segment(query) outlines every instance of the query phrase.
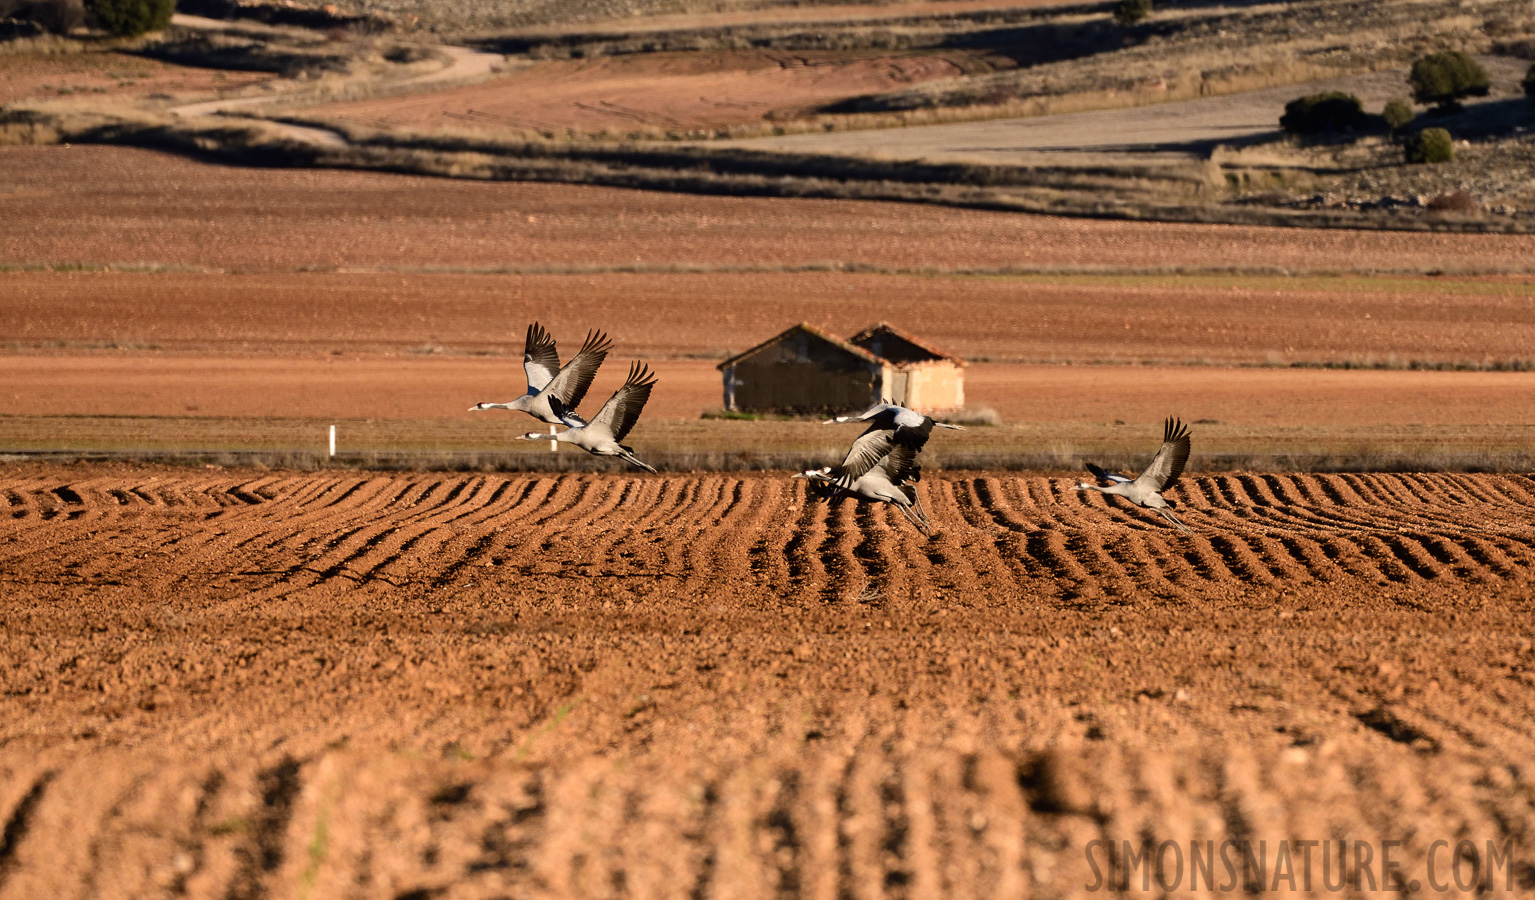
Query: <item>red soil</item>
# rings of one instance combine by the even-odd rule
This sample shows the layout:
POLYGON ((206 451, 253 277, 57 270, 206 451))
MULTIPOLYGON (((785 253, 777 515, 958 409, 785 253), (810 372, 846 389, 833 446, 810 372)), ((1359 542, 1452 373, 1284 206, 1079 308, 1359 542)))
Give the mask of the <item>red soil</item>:
POLYGON ((1470 361, 1528 359, 1535 344, 1535 311, 1529 286, 1380 279, 1363 285, 1326 280, 1117 282, 1062 278, 1052 281, 820 273, 519 275, 215 273, 9 272, 0 301, 0 340, 22 348, 122 346, 224 353, 397 352, 441 346, 460 352, 520 352, 527 323, 539 319, 565 342, 577 341, 589 327, 611 330, 623 352, 649 356, 712 355, 743 350, 796 322, 808 321, 837 334, 850 334, 877 321, 886 320, 962 357, 1012 360, 1234 362, 1435 360, 1470 361))
POLYGON ((985 897, 1082 895, 1093 883, 1091 841, 1302 841, 1393 842, 1404 880, 1433 878, 1433 841, 1517 842, 1494 883, 1514 894, 1533 889, 1517 855, 1535 820, 1517 785, 1532 757, 1535 488, 1524 476, 1233 476, 1186 478, 1174 491, 1194 537, 1052 479, 953 475, 920 485, 942 535, 927 542, 888 510, 807 502, 800 484, 783 477, 390 477, 13 466, 0 474, 0 660, 0 899, 58 896, 782 896, 985 897))
POLYGON ((305 111, 380 128, 573 130, 580 131, 707 128, 791 118, 831 102, 862 95, 901 89, 923 81, 960 76, 987 64, 963 52, 916 54, 851 55, 846 52, 755 50, 627 55, 541 62, 489 81, 433 93, 322 105, 305 111))
POLYGON ((99 96, 115 98, 143 97, 152 94, 176 95, 207 92, 270 80, 274 76, 268 73, 203 69, 174 65, 132 55, 107 52, 49 54, 0 54, 0 105, 26 100, 50 100, 65 96, 99 96))
MULTIPOLYGON (((96 353, 60 356, 33 354, 0 356, 0 416, 120 416, 346 420, 457 421, 532 430, 538 424, 520 414, 467 412, 475 401, 508 401, 523 390, 520 356, 491 357, 346 355, 317 357, 257 356, 198 356, 96 353)), ((1011 424, 1100 424, 1126 419, 1139 423, 1158 421, 1166 411, 1245 428, 1289 431, 1319 428, 1535 425, 1535 373, 1298 370, 1285 368, 1244 368, 975 364, 965 370, 968 405, 993 408, 1011 424)), ((646 408, 646 420, 691 420, 722 403, 721 379, 713 360, 649 360, 661 381, 646 408)), ((594 410, 621 382, 626 355, 620 348, 599 375, 585 403, 594 410)))
POLYGON ((111 147, 0 147, 0 261, 10 264, 138 264, 280 271, 317 267, 756 266, 865 265, 883 268, 1249 269, 1338 272, 1527 272, 1535 255, 1535 235, 1435 234, 1166 224, 1062 218, 859 201, 711 197, 563 185, 475 182, 360 172, 254 169, 217 166, 149 151, 111 147))

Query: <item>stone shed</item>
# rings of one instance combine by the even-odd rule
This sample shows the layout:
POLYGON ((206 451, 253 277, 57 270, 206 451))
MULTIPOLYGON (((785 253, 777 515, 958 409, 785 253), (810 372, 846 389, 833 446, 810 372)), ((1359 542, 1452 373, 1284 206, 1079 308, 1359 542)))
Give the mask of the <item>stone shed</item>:
POLYGON ((730 411, 808 413, 857 411, 879 402, 892 402, 926 413, 963 408, 963 361, 942 353, 882 322, 844 340, 803 322, 721 363, 725 408, 730 411))

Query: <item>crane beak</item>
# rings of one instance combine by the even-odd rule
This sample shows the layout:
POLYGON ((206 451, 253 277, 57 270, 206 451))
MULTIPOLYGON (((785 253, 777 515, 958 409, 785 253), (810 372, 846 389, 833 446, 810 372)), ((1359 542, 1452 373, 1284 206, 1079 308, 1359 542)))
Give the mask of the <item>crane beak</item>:
POLYGON ((481 411, 482 407, 477 404, 477 405, 470 407, 467 411, 481 411))

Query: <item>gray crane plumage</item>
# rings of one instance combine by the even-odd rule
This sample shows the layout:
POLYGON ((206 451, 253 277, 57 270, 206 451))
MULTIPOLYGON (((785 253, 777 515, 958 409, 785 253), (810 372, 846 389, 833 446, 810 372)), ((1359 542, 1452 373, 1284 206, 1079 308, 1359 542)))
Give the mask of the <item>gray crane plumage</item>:
POLYGON ((913 483, 920 480, 921 469, 916 460, 918 450, 912 447, 897 445, 867 471, 845 487, 840 484, 842 474, 835 466, 807 470, 792 477, 808 479, 816 489, 830 500, 844 495, 871 502, 883 502, 891 504, 921 532, 930 537, 936 534, 913 483))
POLYGON ((612 347, 611 341, 601 331, 589 331, 581 348, 564 366, 560 365, 555 341, 548 331, 536 322, 529 326, 525 342, 524 365, 528 386, 525 394, 508 403, 481 402, 469 410, 505 409, 525 411, 540 421, 555 425, 566 424, 572 418, 585 423, 575 411, 585 396, 596 374, 612 347), (554 411, 557 403, 564 411, 563 415, 554 411))
POLYGON ((841 416, 826 420, 823 424, 843 423, 856 421, 869 422, 869 426, 854 442, 837 471, 836 484, 845 491, 883 460, 897 447, 909 447, 915 452, 923 449, 934 426, 963 431, 962 426, 938 422, 927 416, 894 404, 880 403, 855 416, 841 416))
POLYGON ((1085 466, 1102 484, 1078 483, 1077 490, 1093 490, 1108 495, 1122 497, 1139 506, 1153 510, 1184 533, 1193 532, 1170 511, 1172 504, 1161 493, 1173 486, 1181 474, 1189 456, 1190 440, 1188 427, 1177 419, 1170 417, 1164 422, 1164 440, 1156 454, 1143 472, 1135 479, 1106 471, 1091 463, 1085 466))
POLYGON ((655 376, 644 363, 635 362, 631 366, 625 382, 609 399, 588 424, 565 409, 557 396, 551 399, 551 406, 567 429, 553 436, 532 432, 517 437, 527 440, 553 440, 572 444, 594 455, 616 457, 655 474, 657 470, 637 458, 632 448, 621 443, 636 423, 656 382, 655 376))

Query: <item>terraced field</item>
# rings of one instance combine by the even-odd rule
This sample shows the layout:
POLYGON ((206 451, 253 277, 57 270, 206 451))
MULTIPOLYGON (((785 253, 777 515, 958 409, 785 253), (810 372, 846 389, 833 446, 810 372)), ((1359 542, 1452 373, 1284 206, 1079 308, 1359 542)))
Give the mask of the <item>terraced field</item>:
POLYGON ((0 474, 0 896, 388 897, 1007 897, 1084 895, 1095 881, 1092 841, 1399 840, 1400 883, 1427 878, 1435 839, 1515 846, 1489 885, 1510 896, 1535 891, 1535 870, 1518 854, 1535 836, 1535 795, 1521 776, 1535 761, 1535 522, 1535 479, 1525 476, 1224 474, 1186 478, 1173 493, 1194 537, 1073 490, 1071 477, 946 474, 918 486, 942 534, 928 542, 886 509, 807 502, 802 485, 781 476, 389 476, 21 465, 0 474))

